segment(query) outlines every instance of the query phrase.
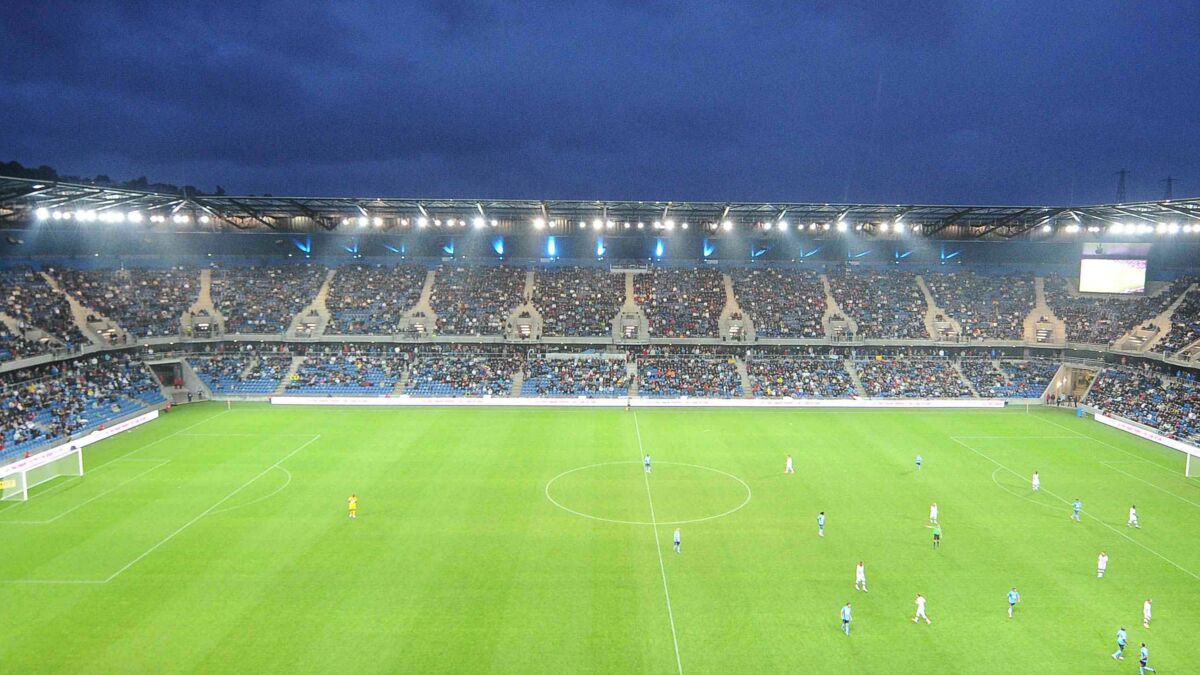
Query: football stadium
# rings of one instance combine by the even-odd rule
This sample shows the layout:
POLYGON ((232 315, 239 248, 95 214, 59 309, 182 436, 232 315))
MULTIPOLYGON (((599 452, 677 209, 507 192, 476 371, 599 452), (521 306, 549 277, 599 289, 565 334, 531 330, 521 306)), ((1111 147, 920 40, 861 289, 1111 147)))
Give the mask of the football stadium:
POLYGON ((1200 673, 1200 107, 1196 3, 761 3, 440 1, 13 4, 0 13, 0 543, 0 673, 343 673, 1200 673))

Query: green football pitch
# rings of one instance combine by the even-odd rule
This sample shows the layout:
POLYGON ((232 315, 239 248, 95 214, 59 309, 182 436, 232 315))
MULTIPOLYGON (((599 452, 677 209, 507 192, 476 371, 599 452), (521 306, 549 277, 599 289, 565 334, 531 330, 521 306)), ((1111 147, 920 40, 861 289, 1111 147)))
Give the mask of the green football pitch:
POLYGON ((1183 477, 1183 455, 1059 410, 943 411, 452 408, 332 408, 210 403, 179 408, 157 421, 86 450, 84 478, 61 478, 36 489, 29 502, 0 504, 0 671, 15 673, 323 672, 696 673, 825 672, 1136 672, 1136 645, 1145 640, 1161 673, 1195 671, 1200 663, 1200 480, 1183 477), (935 551, 927 521, 931 501, 939 504, 944 542, 935 551), (1120 665, 1109 658, 1120 626, 1130 631, 1130 651, 1120 665), (926 596, 932 625, 912 623, 916 593, 926 596), (849 600, 855 613, 850 637, 841 632, 839 610, 849 600), (854 567, 865 560, 870 592, 854 591, 854 567), (1006 592, 1015 585, 1023 598, 1009 620, 1006 592), (1111 557, 1106 578, 1097 579, 1095 561, 1102 550, 1111 557), (1084 501, 1083 523, 1071 522, 1069 500, 1084 501), (1154 599, 1154 623, 1142 628, 1144 599, 1154 599), (1138 506, 1142 529, 1125 526, 1130 504, 1138 506), (359 518, 347 518, 347 497, 360 497, 359 518), (817 537, 816 515, 827 512, 826 536, 817 537), (682 529, 682 553, 671 550, 674 528, 682 529), (1043 477, 1040 493, 1029 489, 1034 469, 1043 477), (652 455, 653 473, 642 471, 642 450, 652 455), (795 475, 782 471, 788 453, 795 457, 795 475))

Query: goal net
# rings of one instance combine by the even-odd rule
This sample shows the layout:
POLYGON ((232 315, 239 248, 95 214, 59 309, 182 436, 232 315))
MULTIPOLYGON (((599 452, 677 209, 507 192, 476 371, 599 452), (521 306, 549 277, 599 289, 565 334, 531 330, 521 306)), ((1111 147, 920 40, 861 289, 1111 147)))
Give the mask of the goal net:
POLYGON ((83 476, 83 466, 82 449, 69 445, 53 449, 8 465, 0 467, 0 501, 27 501, 32 488, 61 476, 83 476))

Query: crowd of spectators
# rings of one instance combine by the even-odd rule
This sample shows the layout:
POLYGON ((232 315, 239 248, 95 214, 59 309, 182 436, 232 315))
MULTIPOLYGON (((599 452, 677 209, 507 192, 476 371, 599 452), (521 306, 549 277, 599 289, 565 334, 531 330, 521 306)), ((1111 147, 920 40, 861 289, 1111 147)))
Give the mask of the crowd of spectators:
POLYGON ((623 397, 628 395, 629 387, 627 366, 624 360, 608 358, 602 355, 574 355, 558 358, 532 357, 526 362, 524 379, 520 392, 522 396, 553 397, 623 397))
POLYGON ((1200 339, 1200 290, 1190 290, 1171 316, 1171 328, 1159 343, 1155 345, 1154 351, 1165 354, 1174 354, 1200 339))
POLYGON ((543 335, 557 337, 606 336, 611 333, 613 320, 624 301, 624 276, 604 269, 580 267, 562 267, 537 271, 532 299, 534 306, 539 310, 543 319, 543 335))
POLYGON ((721 273, 713 269, 679 269, 653 268, 648 272, 634 275, 635 302, 643 308, 648 320, 650 336, 659 338, 718 337, 720 316, 726 303, 725 290, 721 273))
POLYGON ((868 396, 887 398, 968 398, 972 396, 970 389, 949 360, 941 358, 919 358, 897 359, 879 357, 873 360, 857 361, 852 364, 857 370, 862 385, 868 396))
POLYGON ((1166 309, 1193 280, 1186 278, 1176 279, 1154 297, 1141 296, 1125 297, 1085 295, 1071 295, 1072 283, 1060 275, 1051 275, 1045 278, 1045 292, 1048 303, 1058 318, 1065 322, 1068 342, 1099 344, 1111 344, 1140 323, 1151 319, 1166 309))
POLYGON ((285 389, 288 394, 307 394, 331 396, 342 395, 386 395, 391 394, 404 371, 404 361, 388 355, 346 354, 332 353, 328 354, 316 354, 305 357, 287 383, 285 389))
POLYGON ((480 396, 498 397, 511 395, 514 383, 514 376, 521 368, 523 358, 514 354, 474 353, 464 350, 448 350, 441 353, 424 353, 418 357, 410 370, 404 393, 413 396, 437 396, 441 397, 480 396))
POLYGON ((960 324, 963 338, 974 339, 1022 340, 1024 334, 1024 320, 1037 304, 1033 276, 1020 274, 994 275, 978 274, 971 271, 955 271, 957 272, 924 274, 924 279, 937 305, 960 324))
POLYGON ((840 310, 855 320, 858 326, 858 338, 910 339, 929 339, 925 323, 927 304, 913 273, 893 269, 885 271, 843 269, 828 274, 831 290, 840 310))
POLYGON ((1200 444, 1200 389, 1196 383, 1162 376, 1154 372, 1107 368, 1097 376, 1085 401, 1107 414, 1121 417, 1150 427, 1167 436, 1200 444))
POLYGON ((130 334, 141 337, 178 335, 180 331, 181 317, 197 299, 199 292, 199 271, 194 268, 173 267, 164 269, 135 268, 78 270, 61 268, 56 271, 56 276, 63 288, 87 308, 95 311, 113 321, 130 334))
POLYGON ((214 395, 269 395, 276 390, 290 369, 292 358, 288 353, 261 353, 245 350, 240 350, 192 357, 187 360, 196 373, 214 395))
POLYGON ((736 269, 731 275, 740 308, 751 316, 756 336, 762 338, 819 338, 824 336, 823 318, 827 303, 824 287, 817 272, 805 270, 764 269, 736 269))
POLYGON ((466 335, 475 336, 504 335, 507 316, 522 303, 526 274, 523 269, 506 266, 459 267, 445 265, 438 269, 430 300, 431 306, 437 317, 437 333, 445 335, 466 335))
POLYGON ((107 353, 3 374, 0 378, 0 461, 9 461, 37 447, 92 430, 108 421, 165 401, 152 374, 140 360, 123 353, 107 353))
POLYGON ((280 334, 286 332, 295 316, 314 300, 326 276, 326 268, 313 264, 219 268, 212 271, 211 292, 214 304, 225 320, 225 333, 230 334, 280 334))
POLYGON ((339 267, 331 283, 326 303, 331 317, 324 333, 336 335, 390 335, 400 333, 400 319, 419 302, 427 271, 423 266, 408 264, 393 265, 351 265, 339 267))
POLYGON ((49 345, 42 342, 28 340, 21 334, 13 333, 4 323, 0 321, 0 362, 9 361, 41 354, 50 351, 49 345))
POLYGON ((848 398, 855 396, 856 392, 845 362, 841 359, 771 356, 759 358, 751 356, 746 359, 746 366, 751 384, 751 394, 756 397, 777 398, 821 398, 825 399, 848 398))
POLYGON ((686 396, 692 397, 729 398, 744 396, 743 382, 737 368, 735 356, 718 353, 710 349, 697 348, 693 349, 654 347, 644 351, 637 359, 638 391, 640 396, 657 398, 686 396))
POLYGON ((88 341, 75 323, 69 303, 64 295, 54 290, 39 273, 26 266, 0 270, 0 311, 17 320, 21 330, 40 329, 69 348, 85 345, 88 341))

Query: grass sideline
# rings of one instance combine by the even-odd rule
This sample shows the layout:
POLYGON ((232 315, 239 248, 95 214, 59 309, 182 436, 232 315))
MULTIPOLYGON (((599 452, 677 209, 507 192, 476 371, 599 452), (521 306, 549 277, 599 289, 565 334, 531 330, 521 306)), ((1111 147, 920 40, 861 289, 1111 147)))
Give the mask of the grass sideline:
POLYGON ((1179 453, 1059 411, 648 410, 439 408, 417 409, 304 408, 208 403, 178 408, 160 420, 85 450, 86 476, 40 486, 29 502, 0 504, 0 592, 3 602, 0 660, 7 672, 784 672, 1134 672, 1136 645, 1145 639, 1161 672, 1181 672, 1200 659, 1200 481, 1185 479, 1179 453), (932 501, 940 504, 943 548, 933 551, 926 517, 932 501), (1109 658, 1120 625, 1130 631, 1130 653, 1119 667, 1109 658), (926 595, 932 626, 911 623, 916 592, 926 595), (837 611, 848 600, 855 609, 852 636, 841 634, 837 611), (865 559, 870 593, 853 591, 854 565, 865 559), (1005 592, 1016 585, 1023 595, 1014 620, 1007 619, 1005 592), (1144 631, 1139 615, 1145 597, 1155 598, 1155 623, 1144 631), (1066 502, 1077 496, 1084 501, 1084 523, 1071 523, 1066 502), (1142 530, 1124 527, 1129 504, 1138 505, 1142 530), (682 523, 683 554, 671 552, 673 522, 682 523), (1106 579, 1094 575, 1101 549, 1111 556, 1106 579), (346 498, 360 496, 360 519, 346 518, 346 498), (649 477, 639 464, 642 445, 655 462, 649 477), (815 516, 827 512, 827 537, 817 538, 815 516), (1039 469, 1044 490, 1032 494, 1028 475, 1039 469), (787 453, 795 457, 797 474, 782 474, 787 453))

